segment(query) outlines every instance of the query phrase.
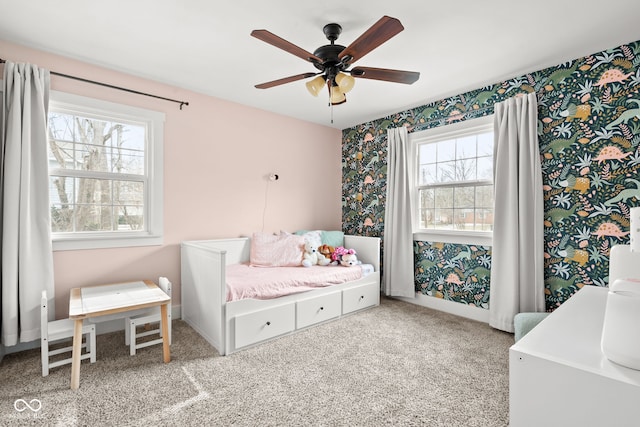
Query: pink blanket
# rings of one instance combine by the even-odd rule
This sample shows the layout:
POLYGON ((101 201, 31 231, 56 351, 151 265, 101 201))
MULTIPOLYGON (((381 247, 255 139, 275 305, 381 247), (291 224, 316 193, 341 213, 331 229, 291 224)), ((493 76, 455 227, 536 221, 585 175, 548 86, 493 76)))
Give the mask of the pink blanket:
POLYGON ((313 289, 360 279, 363 275, 361 266, 345 267, 341 266, 283 267, 272 268, 254 267, 244 264, 234 264, 226 266, 227 301, 232 301, 246 298, 263 299, 277 298, 285 295, 307 291, 313 289))

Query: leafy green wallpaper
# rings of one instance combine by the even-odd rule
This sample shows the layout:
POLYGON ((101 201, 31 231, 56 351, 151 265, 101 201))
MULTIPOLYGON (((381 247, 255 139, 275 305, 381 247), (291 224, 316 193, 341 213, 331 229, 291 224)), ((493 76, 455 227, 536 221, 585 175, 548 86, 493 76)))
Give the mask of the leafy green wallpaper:
MULTIPOLYGON (((640 206, 640 94, 640 40, 542 70, 343 130, 343 230, 349 233, 384 237, 384 211, 386 192, 386 130, 390 127, 405 126, 412 132, 491 114, 495 103, 521 93, 537 92, 539 121, 538 131, 543 175, 545 210, 545 288, 547 311, 553 310, 584 285, 608 286, 609 251, 614 244, 628 244, 630 206, 640 206)), ((490 285, 491 247, 420 241, 414 244, 416 280, 416 291, 432 296, 488 308, 490 285)))

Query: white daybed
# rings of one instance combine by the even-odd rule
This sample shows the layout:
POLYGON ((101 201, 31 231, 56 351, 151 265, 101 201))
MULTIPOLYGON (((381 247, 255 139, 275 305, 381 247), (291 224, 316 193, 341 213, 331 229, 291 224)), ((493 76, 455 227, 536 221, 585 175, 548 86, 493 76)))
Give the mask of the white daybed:
MULTIPOLYGON (((379 271, 380 249, 380 238, 346 235, 344 238, 344 247, 356 249, 360 262, 374 265, 374 272, 357 280, 267 300, 245 299, 230 302, 226 302, 225 266, 249 261, 251 243, 249 238, 240 238, 213 240, 189 241, 181 243, 181 317, 224 356, 255 344, 327 321, 365 308, 380 305, 380 275, 379 271)), ((350 268, 350 267, 329 267, 325 268, 350 268)))

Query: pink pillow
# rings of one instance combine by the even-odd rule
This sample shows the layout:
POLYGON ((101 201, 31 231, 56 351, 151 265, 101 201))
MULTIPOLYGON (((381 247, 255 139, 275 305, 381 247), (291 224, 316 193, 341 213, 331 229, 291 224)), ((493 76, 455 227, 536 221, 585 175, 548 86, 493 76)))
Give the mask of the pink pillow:
POLYGON ((300 236, 283 233, 276 235, 264 233, 254 233, 251 240, 250 257, 250 265, 254 266, 265 267, 300 266, 303 258, 304 248, 304 237, 300 236))

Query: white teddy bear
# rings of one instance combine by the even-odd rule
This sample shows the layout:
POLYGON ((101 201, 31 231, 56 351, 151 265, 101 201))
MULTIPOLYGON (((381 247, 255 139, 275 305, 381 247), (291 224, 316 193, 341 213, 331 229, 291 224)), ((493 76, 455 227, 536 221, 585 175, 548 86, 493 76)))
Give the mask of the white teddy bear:
POLYGON ((305 250, 303 257, 302 265, 305 267, 310 267, 314 265, 320 265, 325 266, 329 264, 330 260, 325 257, 318 251, 319 245, 311 241, 307 241, 304 246, 305 250))

